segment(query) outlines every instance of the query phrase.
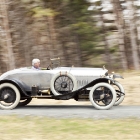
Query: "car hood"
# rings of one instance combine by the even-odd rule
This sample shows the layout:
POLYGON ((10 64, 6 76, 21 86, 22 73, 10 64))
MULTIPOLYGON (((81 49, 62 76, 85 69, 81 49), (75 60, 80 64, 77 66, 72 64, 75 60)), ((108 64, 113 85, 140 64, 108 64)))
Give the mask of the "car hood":
POLYGON ((105 75, 106 71, 107 72, 109 71, 107 69, 99 68, 88 68, 84 67, 86 68, 80 67, 60 67, 53 69, 54 73, 57 71, 57 72, 62 71, 66 71, 76 76, 83 76, 81 75, 86 76, 101 76, 105 75))

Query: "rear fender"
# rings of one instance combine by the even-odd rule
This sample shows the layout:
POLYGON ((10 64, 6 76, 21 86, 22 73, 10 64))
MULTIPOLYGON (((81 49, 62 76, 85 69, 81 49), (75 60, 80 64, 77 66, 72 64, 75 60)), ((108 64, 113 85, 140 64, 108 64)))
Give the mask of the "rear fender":
POLYGON ((29 96, 24 89, 24 87, 22 83, 17 80, 13 79, 3 79, 5 80, 1 80, 0 83, 1 84, 6 83, 10 83, 16 86, 20 92, 22 98, 23 97, 29 97, 29 96))

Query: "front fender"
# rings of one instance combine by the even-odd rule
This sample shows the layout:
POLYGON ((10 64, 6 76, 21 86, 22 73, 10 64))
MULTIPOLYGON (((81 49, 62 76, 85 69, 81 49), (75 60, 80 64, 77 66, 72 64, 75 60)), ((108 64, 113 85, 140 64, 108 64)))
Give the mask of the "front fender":
POLYGON ((73 98, 75 97, 73 96, 76 96, 78 94, 82 94, 79 92, 87 88, 94 86, 96 84, 102 82, 109 83, 113 82, 112 83, 116 82, 112 79, 110 78, 99 78, 97 79, 96 79, 92 81, 83 87, 72 92, 64 94, 58 95, 53 95, 52 98, 58 100, 67 100, 73 98))
POLYGON ((24 89, 23 84, 17 80, 13 79, 2 79, 4 80, 0 80, 0 84, 5 83, 10 83, 16 86, 20 92, 21 96, 24 97, 29 97, 29 96, 24 89))
POLYGON ((96 79, 87 84, 86 86, 82 87, 82 89, 85 89, 93 86, 98 83, 102 82, 109 83, 114 83, 115 82, 114 79, 108 78, 99 78, 97 79, 96 79))

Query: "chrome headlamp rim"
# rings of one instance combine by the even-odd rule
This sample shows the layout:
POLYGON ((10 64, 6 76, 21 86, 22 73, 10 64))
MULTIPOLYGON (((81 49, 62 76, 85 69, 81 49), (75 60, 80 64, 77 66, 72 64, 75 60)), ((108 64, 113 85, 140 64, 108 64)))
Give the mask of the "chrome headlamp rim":
POLYGON ((113 74, 113 79, 119 78, 124 79, 123 76, 122 76, 118 74, 113 74))

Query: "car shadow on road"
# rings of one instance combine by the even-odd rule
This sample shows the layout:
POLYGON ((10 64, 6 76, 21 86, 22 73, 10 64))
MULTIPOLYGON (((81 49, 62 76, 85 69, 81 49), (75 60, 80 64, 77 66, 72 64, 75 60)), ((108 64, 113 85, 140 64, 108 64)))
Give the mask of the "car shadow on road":
POLYGON ((28 105, 24 106, 23 107, 21 106, 15 108, 17 109, 21 108, 24 109, 75 109, 73 108, 78 109, 96 109, 91 105, 28 105))

